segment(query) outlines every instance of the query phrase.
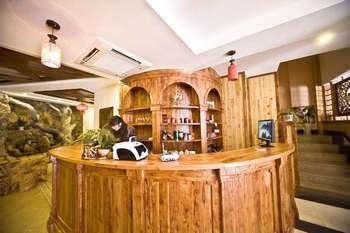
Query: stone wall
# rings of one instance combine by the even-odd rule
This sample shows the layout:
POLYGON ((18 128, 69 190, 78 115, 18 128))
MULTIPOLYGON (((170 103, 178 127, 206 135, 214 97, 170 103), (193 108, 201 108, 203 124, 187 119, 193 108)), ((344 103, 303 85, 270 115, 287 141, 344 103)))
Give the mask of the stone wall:
POLYGON ((47 178, 47 168, 49 160, 49 157, 47 153, 42 153, 28 156, 22 156, 17 158, 10 156, 2 156, 0 159, 0 196, 6 195, 13 192, 21 192, 26 191, 34 187, 41 181, 45 181, 47 178))
POLYGON ((26 99, 14 98, 0 92, 0 196, 6 195, 13 192, 26 191, 36 186, 39 182, 47 179, 47 169, 49 158, 47 152, 50 148, 62 145, 66 145, 71 143, 82 133, 82 116, 74 107, 37 101, 26 99))

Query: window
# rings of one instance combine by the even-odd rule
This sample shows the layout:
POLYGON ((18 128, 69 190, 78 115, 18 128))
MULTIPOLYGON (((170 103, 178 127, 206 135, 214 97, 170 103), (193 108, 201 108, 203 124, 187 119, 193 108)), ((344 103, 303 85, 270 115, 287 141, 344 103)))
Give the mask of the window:
POLYGON ((325 114, 325 106, 323 94, 323 87, 321 86, 316 86, 316 93, 317 111, 317 117, 318 121, 322 121, 326 119, 325 114))
POLYGON ((325 112, 326 120, 334 120, 333 113, 333 107, 332 96, 332 92, 331 83, 327 83, 323 85, 324 91, 324 98, 325 112))
POLYGON ((343 74, 330 81, 330 82, 323 85, 323 94, 322 94, 322 89, 320 86, 316 86, 316 95, 318 111, 318 120, 350 120, 350 70, 343 74))

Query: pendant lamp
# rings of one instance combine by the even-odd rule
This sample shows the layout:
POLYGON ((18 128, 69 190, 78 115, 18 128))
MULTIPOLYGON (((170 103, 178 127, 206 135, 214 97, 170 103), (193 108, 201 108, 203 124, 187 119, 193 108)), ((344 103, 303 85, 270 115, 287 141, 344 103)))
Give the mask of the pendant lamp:
POLYGON ((50 41, 43 43, 41 51, 41 62, 42 64, 51 68, 59 68, 61 65, 61 50, 56 44, 57 37, 53 35, 54 28, 55 30, 59 30, 60 29, 60 25, 54 21, 49 19, 46 22, 47 26, 49 26, 52 30, 52 34, 47 34, 48 38, 49 36, 49 40, 50 41))
POLYGON ((233 81, 238 80, 238 71, 237 66, 232 62, 236 61, 233 59, 233 54, 234 56, 235 52, 236 51, 232 50, 228 52, 227 51, 226 55, 231 56, 229 68, 228 66, 228 79, 229 81, 233 81))
POLYGON ((87 109, 88 111, 88 106, 86 104, 82 103, 80 103, 80 104, 76 106, 76 108, 79 112, 80 110, 81 115, 83 115, 84 114, 87 109))

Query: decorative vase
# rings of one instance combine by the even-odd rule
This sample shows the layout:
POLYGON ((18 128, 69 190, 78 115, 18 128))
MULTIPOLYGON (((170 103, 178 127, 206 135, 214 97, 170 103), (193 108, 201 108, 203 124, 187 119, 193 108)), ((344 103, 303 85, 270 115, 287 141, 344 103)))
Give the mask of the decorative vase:
POLYGON ((107 159, 107 157, 110 151, 110 149, 104 149, 100 148, 99 150, 98 148, 98 158, 101 159, 107 159))
POLYGON ((96 145, 99 143, 96 141, 91 141, 87 143, 85 143, 83 144, 83 148, 82 159, 96 159, 98 151, 97 153, 96 145))

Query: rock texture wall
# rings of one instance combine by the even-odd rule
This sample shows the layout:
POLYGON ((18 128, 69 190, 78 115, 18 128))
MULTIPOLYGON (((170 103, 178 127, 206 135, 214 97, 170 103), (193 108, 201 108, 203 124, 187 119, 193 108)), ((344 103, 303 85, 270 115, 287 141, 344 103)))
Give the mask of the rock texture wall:
POLYGON ((49 160, 46 153, 39 154, 28 156, 24 156, 17 158, 10 156, 6 156, 6 159, 2 158, 0 161, 0 196, 6 195, 13 192, 20 192, 29 190, 34 187, 39 183, 37 182, 43 181, 47 179, 47 168, 49 160))
POLYGON ((69 144, 81 134, 82 130, 82 118, 79 112, 73 107, 36 101, 27 99, 22 99, 10 97, 5 94, 0 92, 0 196, 19 191, 26 191, 37 185, 39 181, 46 180, 49 157, 46 152, 51 148, 56 146, 69 144))

